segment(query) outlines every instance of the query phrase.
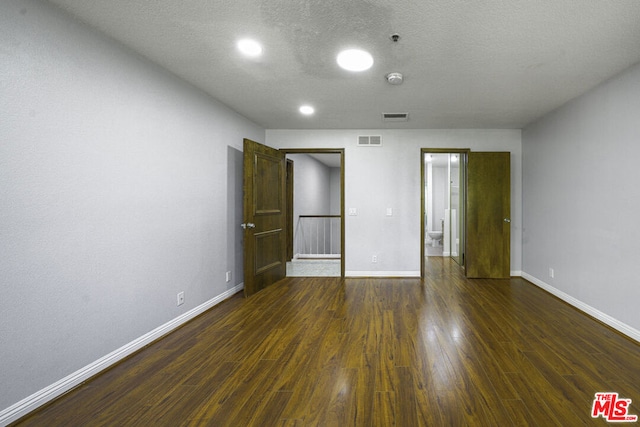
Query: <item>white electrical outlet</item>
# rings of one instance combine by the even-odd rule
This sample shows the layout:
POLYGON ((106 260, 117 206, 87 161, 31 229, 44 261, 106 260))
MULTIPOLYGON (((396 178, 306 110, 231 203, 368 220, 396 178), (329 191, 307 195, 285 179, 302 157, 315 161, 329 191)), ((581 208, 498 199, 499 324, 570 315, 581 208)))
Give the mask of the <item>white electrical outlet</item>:
POLYGON ((550 278, 554 278, 554 270, 553 268, 549 268, 549 274, 550 278))
POLYGON ((373 255, 372 258, 372 263, 377 263, 377 255, 373 255))
POLYGON ((184 304, 184 292, 181 292, 177 294, 177 306, 184 304))
POLYGON ((227 271, 226 274, 226 282, 230 282, 231 280, 231 271, 227 271))

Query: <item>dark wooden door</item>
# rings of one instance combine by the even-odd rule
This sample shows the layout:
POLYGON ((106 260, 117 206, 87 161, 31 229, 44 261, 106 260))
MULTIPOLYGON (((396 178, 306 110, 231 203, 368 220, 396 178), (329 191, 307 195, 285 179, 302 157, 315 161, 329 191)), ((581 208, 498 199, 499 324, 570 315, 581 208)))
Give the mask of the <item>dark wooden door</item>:
POLYGON ((286 273, 286 263, 285 258, 286 242, 285 219, 286 214, 285 187, 286 170, 284 153, 261 144, 245 139, 244 144, 244 288, 245 296, 249 296, 285 277, 286 273))
POLYGON ((466 275, 470 278, 510 278, 510 152, 470 152, 468 157, 467 174, 467 218, 466 235, 467 241, 466 260, 466 275))
POLYGON ((286 162, 286 235, 286 262, 293 260, 294 236, 294 213, 293 209, 294 199, 294 164, 293 160, 287 159, 286 162))

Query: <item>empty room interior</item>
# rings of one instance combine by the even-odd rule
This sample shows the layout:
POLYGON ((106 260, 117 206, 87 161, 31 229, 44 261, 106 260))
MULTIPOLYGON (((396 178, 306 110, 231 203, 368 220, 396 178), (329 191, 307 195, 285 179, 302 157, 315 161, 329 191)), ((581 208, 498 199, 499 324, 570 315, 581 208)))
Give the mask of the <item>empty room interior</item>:
POLYGON ((8 0, 0 2, 0 279, 3 293, 0 325, 0 425, 270 425, 289 426, 586 425, 637 420, 640 411, 640 286, 634 264, 640 257, 640 199, 634 186, 640 181, 640 2, 633 0, 485 1, 333 0, 188 0, 184 1, 8 0))

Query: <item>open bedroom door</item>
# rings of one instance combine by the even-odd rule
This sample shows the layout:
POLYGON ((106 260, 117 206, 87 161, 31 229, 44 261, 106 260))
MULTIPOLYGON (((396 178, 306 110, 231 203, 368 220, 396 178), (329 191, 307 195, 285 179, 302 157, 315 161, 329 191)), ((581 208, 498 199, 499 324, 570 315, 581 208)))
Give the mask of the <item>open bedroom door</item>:
POLYGON ((276 149, 245 139, 244 144, 243 200, 244 204, 244 261, 244 294, 248 297, 285 277, 286 273, 286 234, 285 230, 286 214, 285 184, 286 172, 285 154, 276 149))

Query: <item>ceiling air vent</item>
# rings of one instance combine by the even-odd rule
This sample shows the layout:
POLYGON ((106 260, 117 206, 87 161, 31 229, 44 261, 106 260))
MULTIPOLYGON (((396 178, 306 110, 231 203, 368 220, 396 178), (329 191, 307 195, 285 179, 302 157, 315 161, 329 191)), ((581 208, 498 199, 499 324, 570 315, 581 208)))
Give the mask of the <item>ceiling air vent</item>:
POLYGON ((358 146, 380 146, 382 145, 381 136, 358 136, 358 146))
POLYGON ((383 113, 382 116, 383 121, 388 122, 403 122, 408 121, 409 114, 407 113, 383 113))

